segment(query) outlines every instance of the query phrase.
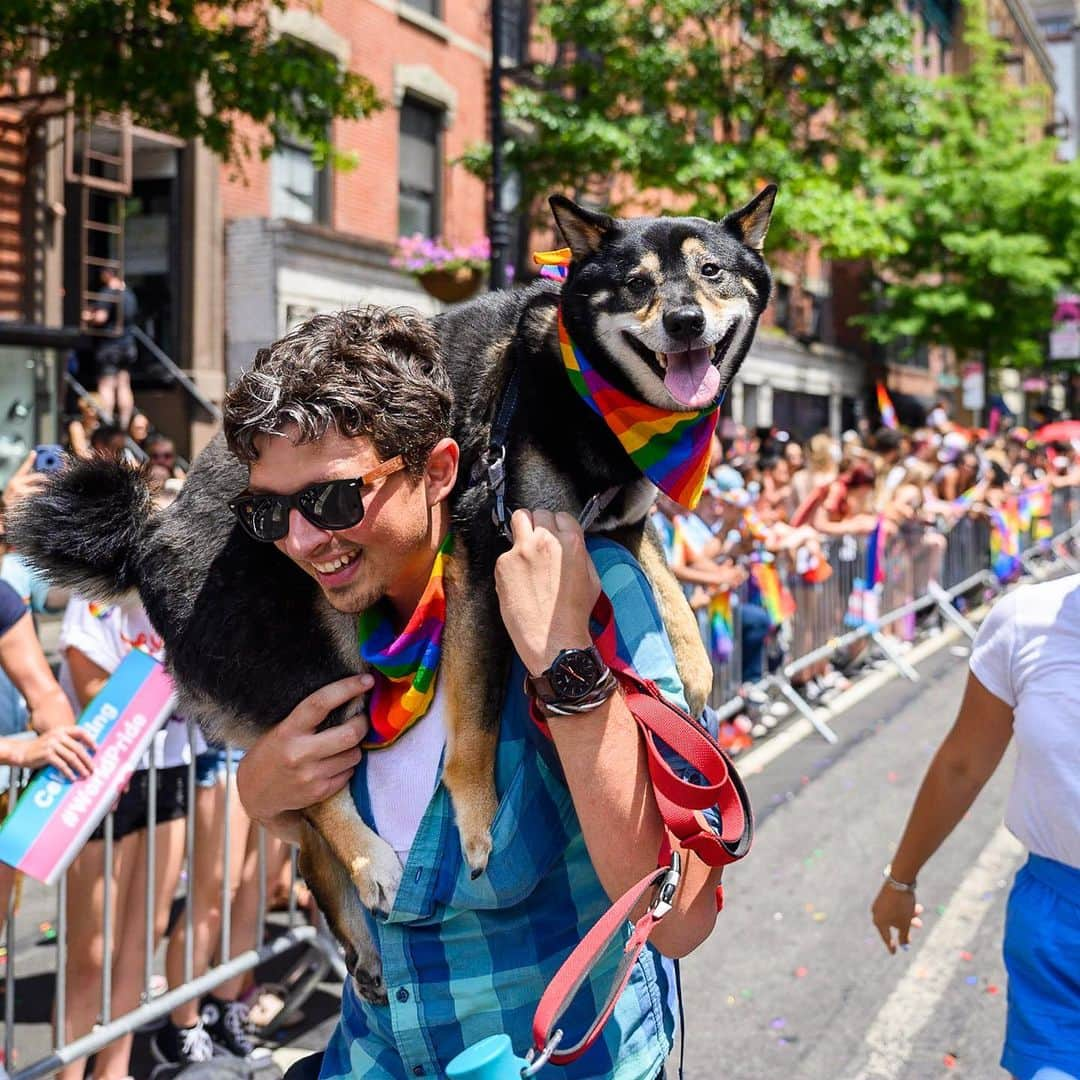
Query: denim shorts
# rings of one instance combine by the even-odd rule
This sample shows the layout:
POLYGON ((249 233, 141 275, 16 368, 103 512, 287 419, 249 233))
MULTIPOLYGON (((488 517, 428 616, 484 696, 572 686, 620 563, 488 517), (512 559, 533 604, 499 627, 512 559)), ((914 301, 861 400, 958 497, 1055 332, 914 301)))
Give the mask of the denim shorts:
POLYGON ((195 757, 195 780, 197 787, 210 788, 225 780, 227 767, 235 778, 239 762, 245 754, 242 750, 233 749, 231 753, 231 764, 225 748, 213 747, 195 757))
POLYGON ((1080 869, 1033 854, 1017 875, 1008 901, 1003 952, 1008 975, 1006 1036, 1001 1065, 1020 1080, 1061 1076, 1080 1078, 1080 968, 1076 965, 1080 950, 1080 869))

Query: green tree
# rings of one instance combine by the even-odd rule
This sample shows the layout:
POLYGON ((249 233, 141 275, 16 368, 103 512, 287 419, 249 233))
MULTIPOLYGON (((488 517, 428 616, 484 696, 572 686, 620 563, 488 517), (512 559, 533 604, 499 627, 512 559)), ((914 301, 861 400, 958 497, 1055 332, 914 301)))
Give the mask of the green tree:
POLYGON ((1022 366, 1041 362, 1056 290, 1068 280, 1080 254, 1076 207, 1076 169, 1055 160, 1055 142, 1042 134, 1048 111, 1039 90, 1014 84, 1005 76, 1001 46, 989 33, 982 0, 966 0, 964 37, 971 59, 967 70, 933 80, 911 80, 919 108, 900 117, 886 106, 879 115, 891 135, 873 154, 871 183, 889 240, 887 257, 873 261, 878 291, 873 311, 861 319, 874 339, 885 343, 904 336, 918 342, 949 344, 962 356, 984 356, 990 364, 1022 366))
MULTIPOLYGON (((893 0, 642 0, 544 0, 537 21, 555 59, 528 70, 507 92, 506 115, 525 135, 507 144, 507 162, 523 179, 526 205, 553 190, 591 194, 617 206, 620 189, 609 182, 618 173, 639 193, 655 189, 675 194, 685 212, 714 218, 741 203, 766 179, 779 183, 781 192, 770 232, 770 247, 793 243, 793 233, 820 237, 833 255, 885 245, 891 235, 860 194, 867 114, 879 100, 897 95, 895 73, 907 64, 911 25, 893 0)), ((479 172, 486 166, 486 148, 476 148, 467 160, 479 172)))
POLYGON ((319 160, 334 157, 329 131, 333 118, 357 119, 378 106, 377 95, 369 81, 340 67, 334 58, 292 37, 272 33, 270 9, 285 10, 284 0, 68 0, 3 0, 0 12, 0 81, 8 81, 21 66, 30 64, 61 93, 71 93, 77 108, 96 114, 118 114, 127 109, 135 123, 184 138, 199 138, 226 160, 235 162, 252 153, 254 141, 236 125, 240 116, 254 120, 265 134, 254 137, 261 152, 267 154, 281 133, 289 131, 310 141, 319 160))

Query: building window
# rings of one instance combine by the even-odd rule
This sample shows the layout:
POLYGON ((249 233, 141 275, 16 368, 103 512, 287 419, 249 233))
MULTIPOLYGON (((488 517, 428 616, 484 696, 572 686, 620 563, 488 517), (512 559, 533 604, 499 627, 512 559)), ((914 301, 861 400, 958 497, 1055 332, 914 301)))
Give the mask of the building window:
POLYGON ((306 223, 327 224, 329 220, 329 169, 316 167, 311 148, 299 140, 287 138, 273 151, 271 166, 272 183, 271 212, 273 217, 287 218, 306 223))
POLYGON ((401 0, 402 5, 418 10, 436 18, 441 18, 441 7, 440 0, 401 0))
POLYGON ((775 325, 780 329, 790 333, 791 329, 791 286, 782 282, 776 282, 775 293, 773 301, 773 313, 775 325))
POLYGON ((400 108, 399 180, 399 235, 407 236, 418 233, 430 237, 438 235, 441 227, 439 199, 440 191, 442 110, 406 96, 400 108))
POLYGON ((505 0, 502 4, 502 28, 501 59, 510 66, 517 67, 527 62, 530 15, 528 0, 505 0))

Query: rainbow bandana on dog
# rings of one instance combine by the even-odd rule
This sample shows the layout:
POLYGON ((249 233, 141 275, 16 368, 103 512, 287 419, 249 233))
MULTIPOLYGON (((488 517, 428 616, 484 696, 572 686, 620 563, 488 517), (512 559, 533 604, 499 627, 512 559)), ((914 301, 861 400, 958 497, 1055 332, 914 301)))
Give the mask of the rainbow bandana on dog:
MULTIPOLYGON (((558 323, 560 351, 573 388, 592 410, 597 413, 616 437, 638 469, 665 494, 682 506, 692 509, 698 504, 709 467, 711 438, 718 422, 719 403, 707 409, 684 412, 674 412, 641 402, 620 391, 595 370, 567 334, 560 309, 558 323)), ((569 248, 533 254, 534 261, 542 267, 541 275, 564 280, 571 255, 569 248)))
POLYGON ((452 552, 452 535, 448 534, 437 552, 429 580, 417 606, 404 629, 396 636, 383 602, 363 612, 358 619, 357 629, 360 657, 371 666, 375 682, 368 701, 370 730, 361 745, 365 750, 380 749, 390 745, 426 714, 433 698, 440 657, 446 612, 444 578, 446 562, 452 552))

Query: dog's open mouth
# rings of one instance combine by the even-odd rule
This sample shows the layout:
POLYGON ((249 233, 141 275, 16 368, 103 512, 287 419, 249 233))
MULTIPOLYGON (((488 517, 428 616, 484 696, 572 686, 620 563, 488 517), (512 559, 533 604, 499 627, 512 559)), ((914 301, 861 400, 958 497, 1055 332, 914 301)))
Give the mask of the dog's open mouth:
POLYGON ((663 353, 659 352, 655 354, 663 372, 664 385, 671 397, 687 408, 700 409, 713 405, 719 395, 721 378, 718 366, 735 336, 737 323, 733 322, 726 332, 714 346, 689 349, 681 352, 663 353))

